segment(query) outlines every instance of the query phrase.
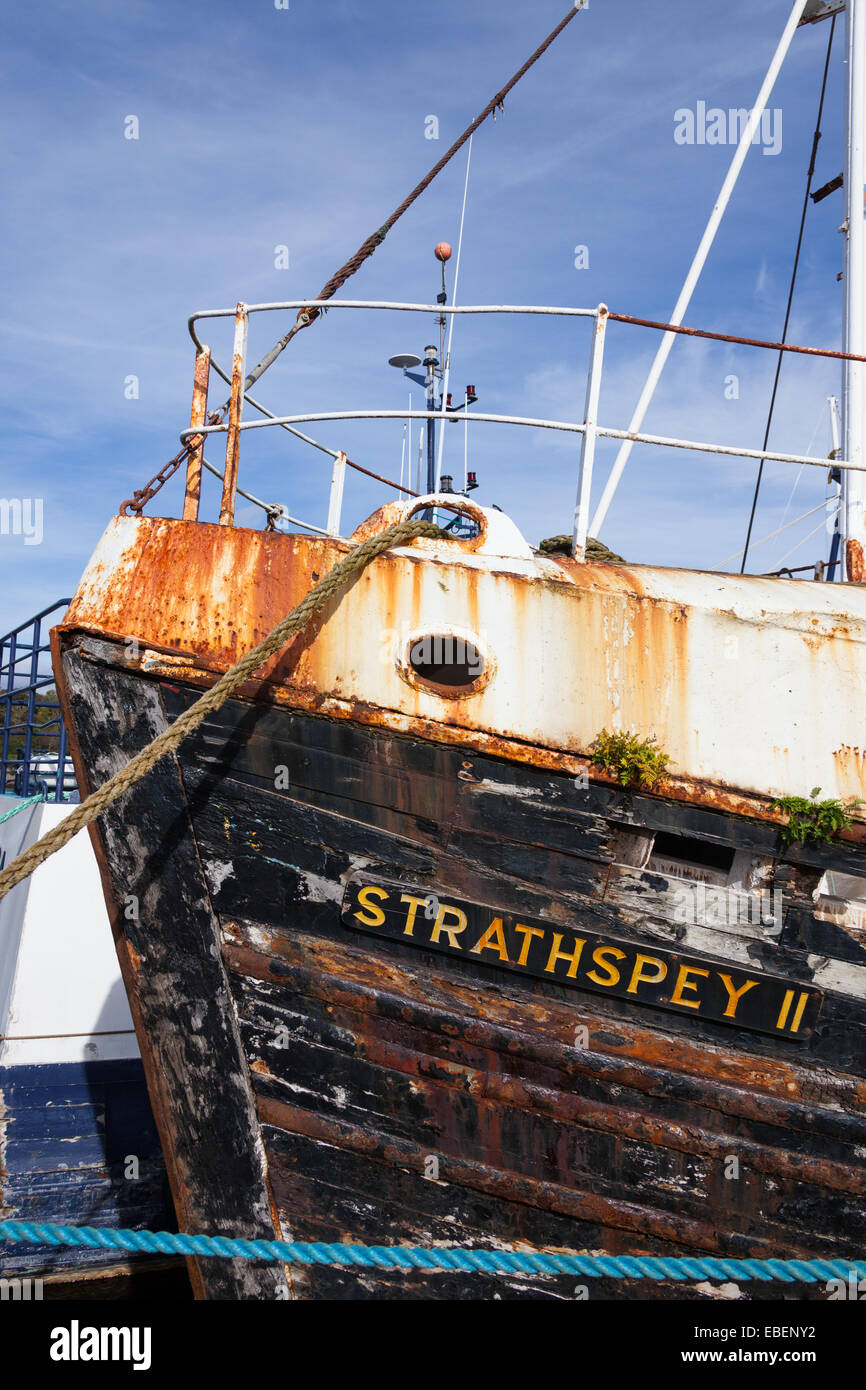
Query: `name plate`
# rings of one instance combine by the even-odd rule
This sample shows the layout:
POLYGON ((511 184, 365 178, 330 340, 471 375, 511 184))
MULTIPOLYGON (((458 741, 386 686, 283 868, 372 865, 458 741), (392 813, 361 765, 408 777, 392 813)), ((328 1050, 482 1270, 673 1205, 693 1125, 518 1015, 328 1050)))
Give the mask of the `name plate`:
POLYGON ((384 881, 354 880, 346 884, 341 921, 352 929, 528 976, 555 981, 559 985, 669 1010, 683 1015, 800 1041, 810 1037, 821 1010, 822 992, 790 980, 633 941, 510 914, 464 900, 384 881))

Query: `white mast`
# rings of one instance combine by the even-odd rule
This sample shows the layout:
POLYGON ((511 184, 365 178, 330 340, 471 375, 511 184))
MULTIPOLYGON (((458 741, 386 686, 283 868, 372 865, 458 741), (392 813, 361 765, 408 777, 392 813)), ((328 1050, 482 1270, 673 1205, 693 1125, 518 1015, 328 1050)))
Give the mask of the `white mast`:
MULTIPOLYGON (((866 220, 864 216, 864 192, 866 188, 866 0, 847 0, 847 105, 846 162, 844 184, 846 205, 844 282, 845 290, 844 351, 866 355, 866 220)), ((865 580, 864 551, 866 547, 866 473, 842 470, 842 532, 845 542, 845 573, 849 580, 865 580)), ((866 363, 848 361, 843 364, 843 402, 844 458, 862 468, 866 463, 866 363)))
MULTIPOLYGON (((674 325, 681 325, 731 197, 747 155, 795 33, 805 14, 811 7, 813 0, 794 0, 794 4, 765 78, 745 126, 719 194, 669 321, 674 325)), ((677 335, 669 331, 663 336, 630 423, 629 434, 639 432, 677 335)), ((626 438, 621 444, 590 525, 590 534, 598 537, 633 446, 633 440, 626 438)), ((863 0, 855 0, 862 10, 863 0)))

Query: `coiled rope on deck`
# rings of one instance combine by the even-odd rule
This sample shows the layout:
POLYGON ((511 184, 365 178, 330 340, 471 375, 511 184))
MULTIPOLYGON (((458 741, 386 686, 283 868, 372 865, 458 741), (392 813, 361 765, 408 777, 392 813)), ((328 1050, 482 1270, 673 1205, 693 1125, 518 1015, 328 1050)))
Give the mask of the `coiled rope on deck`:
POLYGON ((723 1280, 796 1283, 814 1283, 831 1279, 866 1278, 866 1262, 847 1259, 741 1259, 703 1256, 670 1258, 647 1256, 569 1254, 551 1251, 501 1251, 454 1247, 369 1246, 356 1244, 295 1242, 122 1229, 80 1227, 9 1220, 0 1222, 0 1237, 17 1242, 123 1250, 129 1253, 155 1253, 277 1261, 289 1263, 403 1270, 417 1269, 490 1274, 565 1274, 595 1277, 683 1281, 723 1280))
POLYGON ((17 884, 27 877, 43 862, 62 847, 82 828, 90 823, 151 770, 160 759, 175 749, 183 739, 229 699, 236 689, 304 627, 324 604, 384 551, 420 537, 450 539, 436 524, 422 520, 408 520, 392 526, 365 541, 350 551, 260 643, 248 653, 166 729, 48 833, 16 857, 0 874, 0 901, 17 884))

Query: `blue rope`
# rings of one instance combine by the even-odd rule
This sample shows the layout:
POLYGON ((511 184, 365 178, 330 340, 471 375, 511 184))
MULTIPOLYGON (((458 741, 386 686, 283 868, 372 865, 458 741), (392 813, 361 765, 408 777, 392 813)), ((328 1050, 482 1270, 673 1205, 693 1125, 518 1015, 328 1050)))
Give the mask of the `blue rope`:
POLYGON ((570 1254, 540 1251, 512 1252, 462 1248, 428 1248, 292 1242, 132 1230, 66 1226, 9 1220, 0 1222, 0 1237, 17 1242, 112 1249, 134 1252, 254 1259, 296 1263, 404 1270, 415 1269, 503 1274, 564 1274, 597 1277, 686 1281, 704 1280, 771 1281, 815 1283, 833 1278, 866 1280, 866 1261, 814 1259, 735 1259, 691 1256, 679 1258, 570 1254))
POLYGON ((29 797, 29 799, 23 801, 13 808, 0 816, 0 824, 10 819, 28 807, 43 800, 42 793, 29 797))

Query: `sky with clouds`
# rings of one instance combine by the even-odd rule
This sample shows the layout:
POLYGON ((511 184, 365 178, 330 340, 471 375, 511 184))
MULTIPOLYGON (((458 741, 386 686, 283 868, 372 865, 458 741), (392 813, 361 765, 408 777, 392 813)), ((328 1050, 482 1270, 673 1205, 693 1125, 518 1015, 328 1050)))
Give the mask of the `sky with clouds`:
MULTIPOLYGON (((0 346, 5 413, 0 498, 43 499, 43 542, 0 533, 0 633, 71 591, 117 505, 173 455, 189 416, 193 355, 185 320, 193 309, 312 296, 391 210, 564 14, 565 0, 441 0, 434 8, 390 0, 206 0, 50 0, 5 11, 3 54, 4 308, 0 346), (137 117, 139 139, 125 139, 129 116, 137 117)), ((677 143, 677 111, 751 106, 790 9, 790 1, 591 0, 474 140, 459 291, 460 302, 595 305, 658 320, 668 318, 733 152, 731 144, 677 143), (576 268, 575 247, 586 246, 588 265, 576 268)), ((771 100, 781 140, 753 147, 685 321, 717 331, 775 340, 781 331, 829 24, 800 29, 771 100)), ((742 548, 755 476, 754 462, 641 447, 634 451, 601 537, 630 561, 713 568, 742 548)), ((257 396, 279 414, 405 406, 409 387, 386 359, 436 340, 433 319, 335 310, 296 339, 260 384, 257 396)), ((590 325, 576 320, 460 319, 454 330, 452 390, 475 383, 481 411, 579 420, 582 416, 590 325)), ((768 352, 679 338, 645 423, 650 432, 760 448, 776 359, 768 352)), ((531 542, 571 528, 579 444, 576 436, 477 425, 470 432, 470 465, 479 475, 478 500, 510 512, 531 542)), ((342 292, 345 297, 430 302, 440 286, 433 245, 457 241, 466 152, 453 161, 342 292)), ((841 343, 841 193, 810 208, 789 340, 836 348, 841 343)), ((280 430, 248 434, 241 453, 241 485, 318 526, 326 520, 330 459, 280 430)), ((831 447, 827 395, 839 393, 839 364, 787 357, 770 444, 823 457, 831 447)), ((604 424, 626 427, 658 340, 652 330, 610 325, 600 415, 604 424)), ((759 538, 817 505, 828 494, 824 470, 767 465, 754 536, 759 538)), ((316 424, 308 432, 377 472, 399 476, 404 426, 387 421, 316 424)), ((814 187, 842 169, 844 24, 838 23, 814 187)), ((820 512, 753 552, 754 571, 826 558, 828 541, 820 512)), ((350 472, 343 517, 353 526, 394 493, 350 472)), ((249 354, 255 360, 291 325, 291 313, 255 316, 249 354)), ((447 427, 445 469, 462 478, 464 436, 458 425, 447 427)), ((179 515, 183 480, 178 474, 148 510, 179 515)), ((230 323, 208 325, 215 356, 230 359, 230 323)), ((600 444, 594 496, 598 496, 616 448, 600 444)), ((202 515, 213 520, 219 493, 211 480, 202 515)), ((262 515, 243 503, 238 521, 259 527, 262 515)))

